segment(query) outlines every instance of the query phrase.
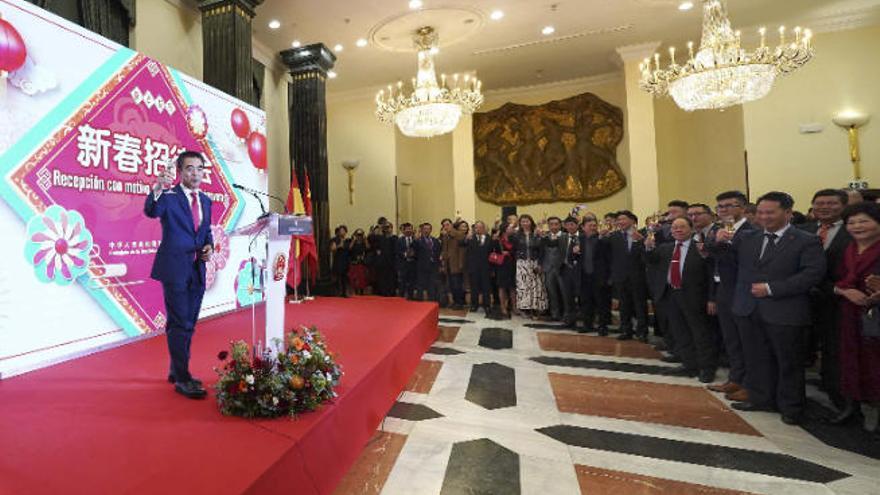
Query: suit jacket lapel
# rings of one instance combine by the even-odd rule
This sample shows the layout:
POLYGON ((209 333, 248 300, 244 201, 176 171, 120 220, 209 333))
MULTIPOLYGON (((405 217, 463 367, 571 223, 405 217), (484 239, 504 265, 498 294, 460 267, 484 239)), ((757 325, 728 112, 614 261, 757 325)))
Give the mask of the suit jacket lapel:
MULTIPOLYGON (((790 244, 794 237, 794 235, 791 230, 791 229, 796 227, 791 226, 782 237, 776 243, 775 250, 768 254, 760 260, 760 265, 764 265, 768 263, 774 259, 790 244)), ((759 253, 760 256, 760 250, 759 253)))

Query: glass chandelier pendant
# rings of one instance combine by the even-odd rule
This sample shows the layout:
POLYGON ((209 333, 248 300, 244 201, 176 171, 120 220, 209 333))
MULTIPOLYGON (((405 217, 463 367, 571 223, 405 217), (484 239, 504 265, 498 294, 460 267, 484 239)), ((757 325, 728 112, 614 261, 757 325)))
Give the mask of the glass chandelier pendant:
POLYGON ((415 43, 418 49, 418 76, 412 80, 412 93, 408 94, 404 91, 402 82, 398 82, 396 87, 389 85, 387 90, 381 90, 376 97, 376 116, 380 122, 388 124, 395 123, 403 134, 410 137, 433 137, 448 133, 455 129, 462 115, 473 113, 484 102, 481 90, 482 83, 476 77, 453 75, 452 79, 442 75, 438 85, 434 62, 434 56, 437 51, 437 32, 431 27, 423 27, 416 32, 415 43))
POLYGON ((760 28, 760 47, 752 51, 743 50, 741 43, 741 32, 733 30, 727 12, 726 0, 703 0, 703 29, 700 49, 694 54, 693 43, 688 43, 688 59, 684 65, 679 65, 676 60, 674 47, 670 48, 670 65, 662 70, 660 55, 655 53, 653 60, 645 59, 640 65, 641 78, 640 85, 642 89, 656 96, 671 95, 678 106, 687 111, 706 109, 721 109, 764 98, 770 91, 778 75, 786 75, 800 68, 812 59, 814 52, 811 42, 812 34, 809 29, 794 28, 794 39, 786 39, 786 27, 779 27, 780 42, 774 49, 766 45, 766 29, 760 28))

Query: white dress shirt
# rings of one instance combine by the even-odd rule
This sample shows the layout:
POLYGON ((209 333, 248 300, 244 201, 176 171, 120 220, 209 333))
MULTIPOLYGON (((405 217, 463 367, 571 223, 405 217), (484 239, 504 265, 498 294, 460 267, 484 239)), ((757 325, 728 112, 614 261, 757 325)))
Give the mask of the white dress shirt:
MULTIPOLYGON (((691 243, 691 239, 688 239, 684 241, 675 241, 676 243, 680 243, 680 248, 681 254, 679 264, 679 272, 683 279, 683 274, 685 262, 686 257, 691 243)), ((671 284, 671 279, 669 271, 667 271, 667 283, 671 284)), ((673 248, 673 254, 674 252, 674 246, 673 248)), ((670 263, 671 266, 671 260, 670 263)))

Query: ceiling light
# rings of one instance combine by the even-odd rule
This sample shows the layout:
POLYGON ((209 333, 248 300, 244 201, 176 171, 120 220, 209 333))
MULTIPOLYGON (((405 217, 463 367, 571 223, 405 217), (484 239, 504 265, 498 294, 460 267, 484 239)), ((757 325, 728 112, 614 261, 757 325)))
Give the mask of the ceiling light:
POLYGON ((268 27, 271 29, 276 29, 280 28, 281 24, 282 23, 278 20, 274 19, 268 23, 268 27))
POLYGON ((328 78, 333 79, 334 79, 337 77, 337 73, 336 72, 331 70, 332 71, 328 71, 327 74, 328 78))
POLYGON ((343 45, 341 44, 336 44, 334 47, 334 52, 342 52, 344 49, 343 45))
POLYGON ((421 137, 425 138, 442 135, 450 132, 456 128, 462 115, 472 114, 484 102, 481 90, 482 83, 474 76, 467 74, 462 77, 455 73, 450 79, 444 74, 438 80, 435 70, 432 48, 437 46, 437 32, 432 27, 426 26, 418 30, 415 39, 418 50, 418 73, 412 80, 412 90, 405 89, 402 81, 395 86, 389 84, 387 91, 383 90, 376 95, 376 115, 380 122, 397 126, 404 135, 411 137, 421 137))
POLYGON ((497 20, 495 21, 502 19, 504 16, 504 12, 500 10, 495 10, 490 14, 490 18, 493 20, 497 20))
POLYGON ((436 46, 432 47, 431 46, 430 53, 433 55, 435 55, 439 53, 440 51, 440 49, 436 46))
POLYGON ((293 48, 297 48, 301 47, 301 42, 298 40, 294 40, 291 44, 291 45, 293 48))
POLYGON ((422 8, 423 4, 423 0, 410 0, 409 4, 409 8, 412 9, 418 9, 422 8))
POLYGON ((543 35, 550 35, 554 33, 555 32, 555 28, 552 26, 547 25, 541 31, 543 35))
POLYGON ((785 26, 779 28, 779 45, 771 46, 766 38, 767 32, 765 28, 760 28, 760 46, 751 50, 742 47, 741 33, 733 29, 728 16, 726 0, 703 0, 703 30, 701 44, 697 49, 692 42, 687 45, 687 57, 680 53, 677 61, 675 47, 669 49, 669 65, 661 68, 661 57, 656 53, 653 58, 647 58, 640 64, 641 78, 639 87, 656 96, 671 95, 679 107, 687 111, 706 109, 721 109, 760 99, 767 95, 773 87, 777 77, 792 73, 813 59, 812 33, 809 29, 795 28, 788 38, 785 26))
POLYGON ((368 43, 366 39, 361 38, 356 41, 356 46, 359 47, 366 47, 368 43))
POLYGON ((688 11, 692 9, 694 7, 694 3, 691 1, 684 1, 678 6, 678 10, 683 11, 688 11))

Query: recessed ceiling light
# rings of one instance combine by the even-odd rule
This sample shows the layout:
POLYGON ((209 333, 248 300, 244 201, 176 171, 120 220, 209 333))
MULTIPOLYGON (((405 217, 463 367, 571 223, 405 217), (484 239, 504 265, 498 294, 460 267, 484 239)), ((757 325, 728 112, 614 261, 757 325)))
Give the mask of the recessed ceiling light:
POLYGON ((344 48, 342 44, 336 44, 334 47, 334 51, 337 52, 341 52, 345 49, 344 48))
POLYGON ((334 79, 337 77, 337 73, 336 72, 331 70, 332 71, 328 71, 327 75, 329 79, 334 79))
POLYGON ((292 47, 294 48, 298 48, 301 46, 301 42, 298 40, 294 40, 291 44, 292 47))
POLYGON ((541 31, 543 35, 550 35, 554 33, 555 32, 555 28, 552 26, 547 25, 541 31))
POLYGON ((409 4, 409 8, 412 9, 419 9, 423 7, 423 1, 421 0, 410 0, 409 4))
POLYGON ((497 20, 495 21, 502 19, 504 16, 504 12, 500 10, 495 10, 491 12, 490 17, 493 20, 497 20))
POLYGON ((276 29, 280 28, 281 24, 280 20, 274 19, 268 23, 268 27, 271 29, 276 29))
POLYGON ((434 55, 438 54, 440 51, 441 50, 437 47, 435 46, 430 49, 430 53, 434 55))
POLYGON ((366 47, 368 43, 366 39, 361 38, 356 41, 356 46, 359 47, 366 47))
POLYGON ((677 8, 681 11, 686 11, 690 10, 694 7, 694 3, 691 1, 683 1, 677 8))

